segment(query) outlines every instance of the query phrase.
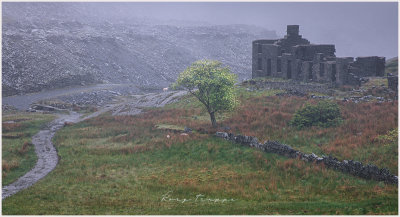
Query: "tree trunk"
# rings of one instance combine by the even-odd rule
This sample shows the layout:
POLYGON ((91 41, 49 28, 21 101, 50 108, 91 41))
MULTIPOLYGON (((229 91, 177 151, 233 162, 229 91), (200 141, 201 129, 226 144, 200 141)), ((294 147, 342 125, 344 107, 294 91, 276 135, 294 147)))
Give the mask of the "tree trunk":
POLYGON ((215 127, 213 128, 217 127, 217 125, 214 112, 208 113, 210 114, 211 124, 212 122, 212 127, 215 127))

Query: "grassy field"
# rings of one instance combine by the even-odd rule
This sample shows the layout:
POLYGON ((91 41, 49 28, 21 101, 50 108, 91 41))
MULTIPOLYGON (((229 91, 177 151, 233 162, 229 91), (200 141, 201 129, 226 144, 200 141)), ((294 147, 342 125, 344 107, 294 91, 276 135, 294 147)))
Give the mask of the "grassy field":
POLYGON ((37 159, 32 142, 32 136, 36 134, 44 124, 52 120, 54 117, 53 115, 30 113, 13 112, 13 113, 8 112, 8 113, 2 115, 2 185, 8 185, 27 172, 35 165, 37 159))
MULTIPOLYGON (((194 98, 189 96, 164 108, 149 109, 137 116, 112 117, 108 116, 99 117, 66 127, 59 131, 54 139, 60 158, 59 166, 46 177, 33 186, 3 201, 3 214, 280 214, 398 214, 398 191, 397 186, 361 179, 317 165, 262 152, 225 141, 214 136, 206 113, 194 98), (192 128, 194 133, 182 136, 178 130, 186 126, 192 128)), ((391 172, 397 174, 397 104, 372 102, 356 104, 339 102, 344 122, 336 128, 314 128, 301 130, 290 127, 288 123, 295 111, 307 103, 313 103, 317 101, 299 97, 275 96, 274 90, 250 92, 240 89, 241 106, 234 111, 218 116, 220 125, 233 132, 257 137, 262 141, 268 139, 278 140, 304 152, 313 152, 317 154, 331 154, 341 159, 353 159, 389 168, 391 172)))

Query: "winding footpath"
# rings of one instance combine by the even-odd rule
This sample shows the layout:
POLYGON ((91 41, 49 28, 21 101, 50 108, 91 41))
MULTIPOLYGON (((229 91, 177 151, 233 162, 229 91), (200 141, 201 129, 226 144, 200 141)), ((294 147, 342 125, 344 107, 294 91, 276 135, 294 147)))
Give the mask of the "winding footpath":
POLYGON ((58 162, 58 157, 57 152, 54 146, 51 141, 57 130, 61 129, 64 125, 65 122, 71 122, 75 123, 80 121, 80 114, 70 111, 70 115, 61 115, 55 120, 49 123, 44 129, 40 130, 37 134, 33 136, 32 141, 35 147, 35 151, 38 158, 36 164, 34 168, 11 184, 3 187, 2 190, 2 200, 18 192, 31 186, 37 182, 44 177, 55 168, 58 162))
POLYGON ((43 129, 38 132, 32 139, 38 159, 34 168, 11 184, 3 187, 2 190, 2 200, 17 193, 18 192, 31 186, 47 175, 49 173, 55 168, 58 162, 58 156, 55 148, 51 141, 56 132, 64 126, 65 122, 70 122, 75 123, 86 120, 107 112, 112 112, 112 115, 135 115, 141 113, 143 107, 161 107, 178 99, 188 93, 185 91, 170 91, 172 92, 153 93, 142 95, 137 95, 116 104, 110 104, 91 114, 85 117, 81 117, 81 114, 71 111, 70 110, 68 115, 64 114, 58 116, 58 118, 51 122, 43 129))

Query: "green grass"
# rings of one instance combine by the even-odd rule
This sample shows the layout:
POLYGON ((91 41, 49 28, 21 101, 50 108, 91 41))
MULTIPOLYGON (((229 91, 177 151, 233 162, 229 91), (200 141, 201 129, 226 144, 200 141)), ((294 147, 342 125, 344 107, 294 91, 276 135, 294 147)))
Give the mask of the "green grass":
POLYGON ((79 136, 74 136, 70 139, 65 139, 85 128, 85 124, 69 127, 58 134, 56 141, 63 141, 58 148, 61 159, 60 164, 51 174, 35 186, 3 201, 3 214, 278 214, 360 214, 385 212, 393 214, 397 212, 394 199, 389 196, 396 193, 397 189, 374 182, 362 180, 313 165, 286 159, 273 154, 267 154, 208 136, 200 141, 193 141, 174 145, 169 148, 163 148, 156 150, 129 154, 101 153, 93 151, 108 142, 104 140, 93 140, 83 143, 79 136), (170 191, 173 198, 194 198, 199 194, 205 195, 204 198, 234 199, 236 201, 226 203, 194 202, 180 203, 172 201, 161 201, 163 195, 170 191), (369 190, 377 187, 387 191, 384 195, 376 196, 374 191, 369 190), (349 188, 343 187, 345 183, 351 186, 349 188))
POLYGON ((370 77, 368 82, 367 82, 364 84, 362 84, 361 88, 366 90, 369 89, 373 88, 374 86, 376 87, 385 86, 383 87, 388 87, 388 82, 386 77, 370 77))
POLYGON ((160 124, 156 125, 157 130, 158 129, 171 130, 180 131, 184 131, 185 128, 183 126, 179 126, 168 124, 160 124))
MULTIPOLYGON (((152 110, 136 117, 100 117, 67 127, 59 131, 54 139, 60 158, 59 166, 46 177, 33 186, 3 201, 3 214, 182 214, 333 214, 397 214, 397 187, 379 182, 364 180, 326 168, 321 165, 309 164, 296 159, 289 159, 273 154, 265 153, 217 138, 212 135, 195 133, 185 137, 178 134, 171 134, 170 140, 164 136, 168 133, 155 127, 158 122, 174 126, 187 125, 195 128, 196 121, 177 118, 191 116, 193 113, 170 108, 163 110, 152 110), (170 198, 193 199, 199 194, 209 199, 234 199, 234 201, 226 202, 189 201, 184 203, 175 201, 161 201, 166 192, 170 192, 170 198)), ((388 134, 386 140, 394 138, 388 134)))
POLYGON ((14 112, 14 114, 4 114, 2 119, 3 123, 2 142, 2 185, 4 186, 11 183, 34 167, 37 159, 32 142, 32 136, 36 134, 43 126, 43 125, 52 120, 54 116, 45 114, 27 113, 14 112))
MULTIPOLYGON (((200 103, 191 96, 186 96, 180 101, 161 108, 146 109, 146 113, 136 116, 112 117, 108 114, 63 128, 53 139, 60 157, 59 165, 50 174, 33 186, 3 201, 3 214, 131 214, 201 214, 205 215, 228 214, 342 214, 398 214, 398 191, 397 186, 362 179, 314 164, 263 152, 226 141, 215 137, 211 134, 201 134, 199 129, 211 129, 208 115, 200 103), (164 129, 181 129, 185 126, 192 128, 194 133, 185 136, 164 129), (194 201, 199 193, 206 199, 232 199, 235 201, 223 202, 194 201), (163 196, 168 192, 173 201, 162 201, 163 196), (175 200, 190 199, 183 203, 175 200)), ((256 136, 262 141, 266 139, 278 140, 306 153, 331 154, 341 159, 354 159, 366 163, 373 163, 381 167, 387 167, 393 172, 397 172, 397 104, 383 103, 339 103, 344 121, 340 126, 329 128, 312 127, 303 131, 287 125, 295 111, 307 103, 317 102, 299 97, 275 97, 275 90, 261 91, 249 91, 240 87, 238 91, 241 104, 235 111, 223 113, 218 120, 220 126, 231 126, 231 132, 256 136)))

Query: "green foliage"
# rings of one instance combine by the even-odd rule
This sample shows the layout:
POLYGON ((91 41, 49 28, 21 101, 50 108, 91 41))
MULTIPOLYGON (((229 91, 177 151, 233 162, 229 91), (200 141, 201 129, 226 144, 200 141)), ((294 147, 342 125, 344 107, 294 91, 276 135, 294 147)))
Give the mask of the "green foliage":
POLYGON ((184 131, 185 127, 181 126, 174 125, 170 124, 159 124, 154 127, 158 128, 156 129, 169 130, 184 131))
POLYGON ((235 74, 231 73, 228 67, 223 67, 221 62, 208 60, 201 60, 195 62, 178 76, 177 82, 173 85, 174 88, 181 87, 189 91, 193 95, 206 107, 207 111, 210 115, 211 121, 213 126, 216 125, 214 113, 232 110, 237 104, 235 89, 234 85, 237 77, 235 74))
POLYGON ((339 106, 336 103, 327 101, 321 101, 317 103, 319 104, 313 105, 307 104, 305 107, 297 111, 294 116, 290 122, 290 125, 298 127, 300 129, 305 127, 318 126, 323 127, 327 127, 336 126, 342 122, 339 106))
POLYGON ((387 134, 379 136, 378 137, 377 139, 384 142, 396 142, 397 144, 399 130, 397 129, 399 128, 396 128, 392 130, 387 133, 387 134))

